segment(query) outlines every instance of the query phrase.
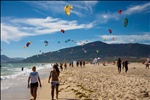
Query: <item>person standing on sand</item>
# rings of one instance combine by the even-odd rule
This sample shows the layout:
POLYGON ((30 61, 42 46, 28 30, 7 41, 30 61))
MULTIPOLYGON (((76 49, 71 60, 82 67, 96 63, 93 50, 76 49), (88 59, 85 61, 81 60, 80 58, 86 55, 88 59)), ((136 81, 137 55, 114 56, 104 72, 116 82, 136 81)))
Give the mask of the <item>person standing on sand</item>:
POLYGON ((117 63, 118 69, 119 74, 121 71, 121 63, 122 63, 120 58, 119 58, 117 63))
POLYGON ((128 65, 129 63, 126 59, 124 63, 125 65, 125 71, 127 74, 128 69, 128 65))
POLYGON ((58 79, 60 72, 56 65, 55 66, 54 64, 53 69, 54 70, 50 71, 49 80, 48 78, 48 83, 50 83, 50 78, 51 80, 51 94, 52 100, 54 100, 54 90, 56 87, 56 99, 58 99, 58 94, 59 90, 58 92, 59 86, 59 79, 58 79))
POLYGON ((85 68, 85 60, 83 60, 83 65, 85 68))
POLYGON ((62 68, 63 64, 61 63, 60 62, 60 68, 62 72, 63 70, 63 66, 62 68))
POLYGON ((78 68, 79 62, 79 61, 77 61, 76 65, 78 68))
POLYGON ((80 62, 80 67, 82 67, 82 59, 80 62))
POLYGON ((126 60, 122 61, 122 69, 124 69, 125 65, 125 61, 126 60))
POLYGON ((148 68, 149 70, 150 59, 148 57, 146 61, 145 60, 146 70, 148 68))
POLYGON ((34 65, 32 68, 33 73, 32 71, 30 74, 28 80, 28 89, 30 86, 30 90, 31 94, 34 98, 33 100, 36 100, 37 94, 38 82, 38 80, 40 84, 40 88, 42 86, 41 83, 40 78, 38 72, 36 72, 36 68, 34 65), (31 82, 29 86, 29 84, 31 78, 31 82))
POLYGON ((64 66, 65 68, 63 69, 67 70, 67 64, 65 62, 64 66))

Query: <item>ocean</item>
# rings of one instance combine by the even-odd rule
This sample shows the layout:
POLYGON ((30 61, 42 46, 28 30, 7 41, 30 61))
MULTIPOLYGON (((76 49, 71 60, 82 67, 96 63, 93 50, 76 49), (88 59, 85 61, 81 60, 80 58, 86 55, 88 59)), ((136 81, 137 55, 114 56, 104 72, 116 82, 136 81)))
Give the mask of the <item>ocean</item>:
POLYGON ((22 80, 26 80, 26 83, 30 72, 32 72, 32 69, 30 69, 34 66, 36 66, 37 71, 48 68, 52 68, 51 64, 43 63, 2 63, 1 66, 1 90, 9 89, 10 88, 16 86, 20 84, 23 84, 21 83, 25 81, 22 80), (22 68, 23 66, 24 70, 22 72, 22 68), (23 79, 24 78, 26 79, 23 79))
POLYGON ((27 89, 29 73, 32 72, 32 67, 35 66, 36 66, 36 69, 39 74, 41 80, 44 79, 49 76, 50 70, 52 70, 52 64, 48 63, 5 63, 1 64, 1 100, 29 100, 30 96, 30 90, 28 87, 27 89), (24 69, 22 72, 22 67, 24 67, 24 69))

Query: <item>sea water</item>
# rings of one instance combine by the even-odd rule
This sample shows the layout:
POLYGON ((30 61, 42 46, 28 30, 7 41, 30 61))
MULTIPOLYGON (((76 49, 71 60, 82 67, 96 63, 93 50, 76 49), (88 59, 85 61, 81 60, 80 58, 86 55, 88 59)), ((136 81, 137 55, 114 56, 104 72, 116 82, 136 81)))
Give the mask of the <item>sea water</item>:
POLYGON ((17 84, 16 80, 17 81, 19 81, 18 79, 25 77, 28 77, 30 72, 32 72, 32 67, 35 66, 36 66, 36 69, 37 71, 43 69, 47 68, 51 68, 51 64, 34 63, 4 63, 2 64, 1 65, 1 90, 7 89, 10 88, 15 85, 18 85, 20 82, 17 84), (22 72, 22 68, 23 66, 23 70, 22 72), (13 84, 14 83, 16 84, 13 84))
POLYGON ((41 80, 44 79, 49 76, 49 73, 52 67, 52 64, 48 63, 4 63, 2 64, 1 65, 1 100, 29 100, 30 95, 30 91, 27 87, 28 85, 28 81, 29 73, 32 72, 32 67, 35 66, 36 66, 36 69, 40 76, 41 80), (22 72, 22 68, 23 66, 24 70, 22 72))

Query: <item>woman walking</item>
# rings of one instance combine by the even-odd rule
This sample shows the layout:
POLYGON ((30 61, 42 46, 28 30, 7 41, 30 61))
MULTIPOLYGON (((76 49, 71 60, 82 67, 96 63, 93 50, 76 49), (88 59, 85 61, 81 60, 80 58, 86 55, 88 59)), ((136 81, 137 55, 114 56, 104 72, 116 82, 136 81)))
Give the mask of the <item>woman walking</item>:
POLYGON ((54 70, 50 71, 49 80, 48 78, 48 83, 50 83, 50 78, 51 80, 51 94, 52 100, 54 100, 54 90, 56 87, 56 99, 58 99, 58 95, 59 83, 59 79, 58 79, 60 72, 57 66, 55 65, 54 64, 53 69, 54 70))
POLYGON ((40 78, 38 72, 36 72, 36 68, 34 65, 32 68, 33 73, 32 71, 30 74, 28 80, 28 89, 30 86, 30 91, 31 95, 35 98, 32 100, 36 100, 37 95, 38 81, 40 83, 40 87, 41 87, 41 83, 40 78), (31 83, 29 85, 29 83, 31 79, 31 83))

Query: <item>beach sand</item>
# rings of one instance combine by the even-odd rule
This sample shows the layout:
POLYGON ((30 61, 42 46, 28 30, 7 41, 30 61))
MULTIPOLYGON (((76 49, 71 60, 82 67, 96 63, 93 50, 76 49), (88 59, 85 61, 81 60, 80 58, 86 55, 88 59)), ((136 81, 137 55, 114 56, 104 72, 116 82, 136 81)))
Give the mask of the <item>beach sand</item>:
MULTIPOLYGON (((103 66, 101 63, 98 67, 98 65, 95 66, 90 64, 86 64, 86 66, 82 68, 79 67, 69 68, 65 71, 61 71, 59 79, 60 79, 59 96, 59 100, 76 99, 80 100, 82 99, 86 99, 91 100, 89 99, 96 100, 150 100, 150 69, 145 69, 145 65, 144 65, 140 63, 130 63, 129 66, 129 70, 127 74, 125 72, 123 68, 120 74, 118 71, 116 65, 110 64, 105 65, 107 66, 103 66)), ((48 83, 48 76, 46 79, 42 80, 42 87, 37 89, 39 90, 38 91, 37 100, 50 100, 51 98, 51 90, 50 83, 48 83)))

